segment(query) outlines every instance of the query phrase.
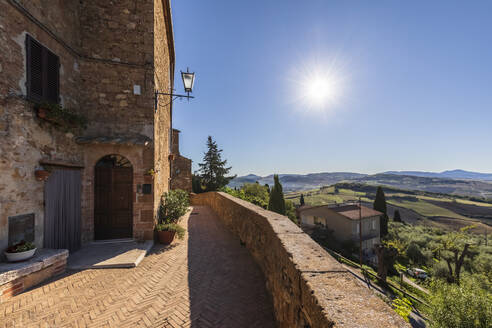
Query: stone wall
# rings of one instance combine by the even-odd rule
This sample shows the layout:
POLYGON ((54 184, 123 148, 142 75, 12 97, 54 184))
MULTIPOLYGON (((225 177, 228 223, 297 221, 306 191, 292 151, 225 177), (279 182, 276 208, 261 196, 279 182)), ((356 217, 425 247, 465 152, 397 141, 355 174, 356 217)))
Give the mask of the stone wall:
POLYGON ((172 155, 171 170, 171 184, 170 188, 174 190, 179 189, 187 191, 192 193, 192 164, 192 160, 180 155, 179 139, 179 135, 180 131, 176 129, 172 129, 172 144, 171 151, 172 155))
POLYGON ((61 106, 80 112, 89 118, 89 126, 82 134, 86 136, 105 136, 142 134, 153 140, 148 146, 137 146, 129 153, 136 152, 140 155, 134 178, 134 237, 150 239, 155 211, 161 194, 169 189, 170 171, 169 157, 171 120, 170 103, 164 97, 158 111, 154 114, 154 83, 161 91, 168 92, 172 89, 174 57, 169 0, 123 0, 115 2, 91 0, 84 1, 74 0, 9 0, 0 2, 0 40, 2 47, 0 58, 0 160, 0 251, 7 247, 8 217, 28 213, 35 213, 35 242, 38 247, 43 246, 44 198, 44 183, 35 180, 34 170, 42 159, 67 163, 85 163, 83 175, 84 197, 82 201, 83 241, 93 240, 93 210, 90 191, 93 175, 93 158, 102 148, 110 154, 116 153, 118 147, 79 145, 74 141, 75 133, 68 133, 55 129, 52 125, 36 118, 32 103, 26 101, 26 72, 25 37, 29 34, 60 57, 60 90, 61 106), (144 183, 154 183, 154 195, 138 195, 135 190, 136 186, 144 183), (153 168, 156 173, 154 177, 144 174, 153 168), (140 86, 140 96, 134 92, 134 86, 140 86))
POLYGON ((153 124, 153 99, 154 95, 153 66, 154 52, 153 43, 153 1, 120 0, 116 2, 100 1, 81 1, 81 55, 85 57, 81 64, 82 84, 81 91, 84 102, 84 110, 90 122, 89 128, 84 135, 112 135, 138 133, 154 139, 153 124), (134 86, 140 86, 140 94, 134 93, 134 86))
POLYGON ((192 161, 189 159, 180 155, 178 155, 172 160, 172 165, 171 189, 175 190, 176 189, 181 189, 192 193, 192 175, 191 171, 192 167, 192 161))
MULTIPOLYGON (((45 31, 28 19, 6 1, 0 1, 0 41, 2 50, 0 53, 0 124, 0 251, 6 248, 8 240, 8 217, 28 213, 35 213, 35 244, 40 248, 43 242, 44 202, 44 183, 35 180, 34 171, 41 159, 48 158, 62 160, 68 162, 81 162, 83 157, 80 148, 73 140, 74 135, 57 130, 52 125, 37 118, 33 109, 33 105, 21 98, 26 95, 25 40, 27 32, 60 57, 60 94, 62 102, 66 107, 78 109, 80 73, 78 67, 79 61, 69 50, 54 39, 45 31)), ((24 1, 33 11, 34 16, 44 20, 56 33, 60 33, 74 40, 78 40, 77 23, 78 19, 72 14, 66 15, 64 11, 77 6, 78 1, 60 1, 60 8, 55 8, 48 14, 42 10, 39 1, 24 1)))
POLYGON ((108 154, 118 154, 129 160, 132 165, 133 171, 133 238, 140 240, 149 240, 153 239, 154 218, 153 212, 153 194, 143 194, 141 187, 144 183, 153 183, 152 176, 145 173, 153 166, 153 152, 151 147, 139 146, 117 145, 102 145, 89 145, 84 147, 90 147, 85 153, 83 177, 82 180, 82 242, 85 243, 94 239, 94 177, 95 165, 100 159, 108 154))
MULTIPOLYGON (((153 77, 155 89, 161 92, 169 93, 173 90, 174 72, 174 55, 172 35, 172 31, 166 22, 171 22, 169 3, 167 0, 154 0, 154 41, 153 45, 154 53, 154 75, 153 77)), ((170 142, 171 135, 172 105, 170 96, 159 96, 158 106, 154 116, 154 169, 155 173, 154 178, 154 213, 157 213, 161 195, 169 190, 170 184, 170 162, 169 158, 171 145, 170 142)))
POLYGON ((286 217, 263 209, 250 203, 233 197, 224 193, 212 192, 192 196, 192 205, 205 205, 211 207, 228 228, 235 234, 248 249, 265 274, 267 288, 272 295, 275 314, 279 327, 374 327, 409 327, 409 325, 386 304, 369 290, 363 286, 320 246, 286 217))

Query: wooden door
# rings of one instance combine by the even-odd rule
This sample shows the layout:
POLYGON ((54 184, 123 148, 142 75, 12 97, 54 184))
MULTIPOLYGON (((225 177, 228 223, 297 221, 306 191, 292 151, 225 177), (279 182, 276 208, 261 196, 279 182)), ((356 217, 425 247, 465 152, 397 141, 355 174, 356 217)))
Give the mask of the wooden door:
POLYGON ((106 162, 95 167, 95 200, 94 209, 95 239, 101 240, 107 239, 132 238, 133 210, 133 171, 131 166, 118 166, 116 160, 114 165, 110 165, 106 162))

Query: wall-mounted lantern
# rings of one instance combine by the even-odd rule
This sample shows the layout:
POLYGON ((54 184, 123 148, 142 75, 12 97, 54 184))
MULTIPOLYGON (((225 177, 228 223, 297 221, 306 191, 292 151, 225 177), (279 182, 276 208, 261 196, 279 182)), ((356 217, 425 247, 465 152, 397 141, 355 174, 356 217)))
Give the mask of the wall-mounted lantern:
POLYGON ((188 67, 186 72, 181 71, 182 81, 183 81, 184 91, 188 94, 184 95, 171 93, 167 93, 159 92, 157 89, 155 92, 155 112, 157 112, 158 105, 159 95, 165 95, 170 96, 171 100, 170 103, 172 103, 175 99, 180 98, 185 98, 189 99, 194 97, 189 95, 193 89, 195 77, 195 73, 193 72, 189 72, 189 71, 188 67))
POLYGON ((189 93, 192 92, 193 87, 194 83, 195 73, 193 72, 189 72, 188 67, 186 72, 182 72, 181 70, 181 74, 183 82, 185 92, 189 93))

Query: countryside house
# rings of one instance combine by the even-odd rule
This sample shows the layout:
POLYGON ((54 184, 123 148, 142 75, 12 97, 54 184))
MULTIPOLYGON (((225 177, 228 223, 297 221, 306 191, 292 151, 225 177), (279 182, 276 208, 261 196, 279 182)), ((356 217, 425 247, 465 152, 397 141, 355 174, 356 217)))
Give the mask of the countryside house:
POLYGON ((318 225, 332 231, 334 238, 342 242, 350 241, 358 245, 360 237, 362 237, 362 250, 365 257, 371 260, 375 260, 374 247, 380 243, 380 216, 383 214, 367 207, 353 204, 340 204, 336 205, 308 206, 303 206, 298 209, 303 229, 310 229, 318 225))

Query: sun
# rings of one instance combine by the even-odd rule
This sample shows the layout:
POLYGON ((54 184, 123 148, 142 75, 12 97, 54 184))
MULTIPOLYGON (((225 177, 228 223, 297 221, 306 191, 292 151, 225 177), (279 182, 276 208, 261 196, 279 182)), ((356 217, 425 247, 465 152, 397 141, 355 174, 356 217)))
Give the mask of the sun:
POLYGON ((321 111, 326 112, 334 110, 336 106, 340 105, 344 92, 344 86, 346 81, 343 66, 335 61, 328 61, 324 63, 317 61, 313 61, 299 66, 293 71, 290 80, 294 82, 295 92, 292 93, 293 101, 300 104, 300 109, 305 110, 311 110, 317 112, 321 111))
POLYGON ((316 76, 309 79, 303 83, 304 87, 304 92, 306 99, 312 103, 312 105, 320 106, 324 106, 328 103, 334 100, 337 94, 336 85, 333 80, 326 76, 316 76))

